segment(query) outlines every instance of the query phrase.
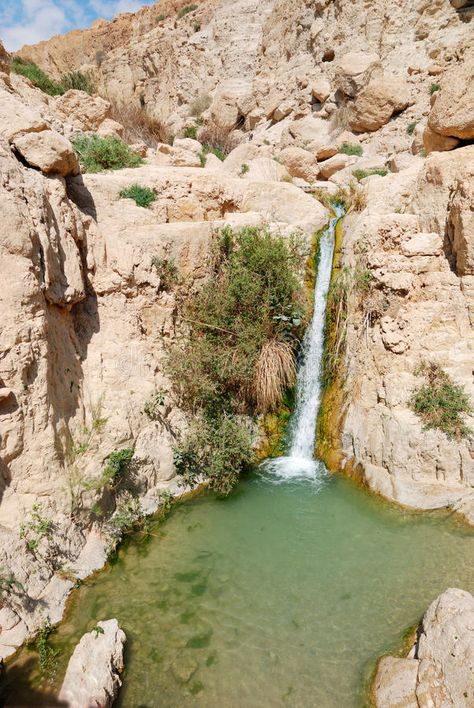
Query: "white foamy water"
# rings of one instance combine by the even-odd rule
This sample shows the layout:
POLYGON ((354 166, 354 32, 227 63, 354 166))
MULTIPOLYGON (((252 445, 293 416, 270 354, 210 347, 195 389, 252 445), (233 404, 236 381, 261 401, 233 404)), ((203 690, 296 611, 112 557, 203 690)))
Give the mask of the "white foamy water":
POLYGON ((331 278, 335 239, 336 224, 343 213, 343 208, 337 205, 334 209, 336 215, 330 222, 320 241, 318 271, 315 285, 313 317, 305 335, 302 347, 302 362, 298 370, 297 385, 296 406, 291 428, 291 442, 287 456, 265 461, 262 468, 278 480, 286 480, 302 478, 310 478, 321 481, 325 473, 324 465, 314 459, 314 452, 316 425, 321 401, 322 385, 321 387, 322 361, 324 350, 324 332, 327 297, 331 278))

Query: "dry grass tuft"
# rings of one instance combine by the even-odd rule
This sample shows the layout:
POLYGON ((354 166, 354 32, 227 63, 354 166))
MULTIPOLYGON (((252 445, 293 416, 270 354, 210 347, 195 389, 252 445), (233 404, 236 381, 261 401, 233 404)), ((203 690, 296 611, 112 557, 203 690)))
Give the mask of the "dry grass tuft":
POLYGON ((127 143, 131 144, 141 142, 145 143, 149 147, 154 148, 160 143, 167 143, 170 139, 169 133, 165 125, 160 120, 149 115, 144 107, 133 104, 119 104, 109 100, 111 102, 112 110, 111 115, 112 119, 122 124, 125 128, 124 139, 127 143))
POLYGON ((200 130, 198 135, 198 139, 202 144, 219 152, 226 156, 241 142, 241 137, 232 130, 222 127, 215 123, 209 123, 200 130))
POLYGON ((364 210, 367 206, 367 193, 365 189, 361 186, 351 182, 349 186, 349 192, 347 197, 347 201, 348 205, 347 211, 351 211, 360 212, 364 210))
POLYGON ((254 393, 258 409, 262 412, 274 409, 281 400, 285 389, 295 383, 296 377, 296 367, 293 349, 289 343, 271 340, 264 344, 257 361, 253 385, 254 393))

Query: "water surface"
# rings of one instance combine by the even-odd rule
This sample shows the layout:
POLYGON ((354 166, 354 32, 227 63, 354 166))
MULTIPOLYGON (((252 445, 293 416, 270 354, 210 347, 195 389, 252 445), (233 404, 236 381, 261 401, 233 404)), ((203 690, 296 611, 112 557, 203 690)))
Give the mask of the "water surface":
POLYGON ((273 478, 257 477, 241 483, 231 497, 221 502, 207 493, 179 505, 150 541, 128 545, 113 566, 84 584, 75 594, 66 619, 53 641, 62 648, 62 671, 78 639, 99 620, 117 617, 128 637, 124 683, 118 703, 122 708, 197 706, 202 708, 349 707, 364 705, 364 684, 378 655, 398 645, 405 629, 419 620, 429 603, 450 585, 474 591, 474 537, 470 529, 443 513, 417 514, 389 507, 343 478, 329 478, 321 488, 307 480, 277 483, 273 478))

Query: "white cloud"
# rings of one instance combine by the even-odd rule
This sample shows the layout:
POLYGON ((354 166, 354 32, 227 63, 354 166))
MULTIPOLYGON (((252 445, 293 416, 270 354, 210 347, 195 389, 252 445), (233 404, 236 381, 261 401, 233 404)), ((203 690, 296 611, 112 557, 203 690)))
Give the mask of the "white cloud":
POLYGON ((14 24, 10 24, 13 18, 9 17, 9 23, 4 25, 6 17, 2 17, 2 25, 0 29, 0 35, 7 50, 13 51, 26 44, 32 44, 48 38, 55 34, 63 32, 70 28, 70 23, 63 9, 51 0, 22 0, 19 18, 14 24))

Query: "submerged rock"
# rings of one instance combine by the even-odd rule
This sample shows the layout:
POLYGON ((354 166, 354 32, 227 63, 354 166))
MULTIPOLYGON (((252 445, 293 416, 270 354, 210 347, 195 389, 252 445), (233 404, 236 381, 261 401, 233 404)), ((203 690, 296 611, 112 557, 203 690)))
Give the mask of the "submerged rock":
POLYGON ((92 631, 85 634, 77 645, 69 662, 59 697, 59 701, 65 701, 70 708, 107 708, 111 706, 116 697, 121 684, 120 674, 124 669, 123 656, 123 646, 126 640, 126 635, 119 627, 117 619, 112 619, 105 621, 100 621, 92 631))

